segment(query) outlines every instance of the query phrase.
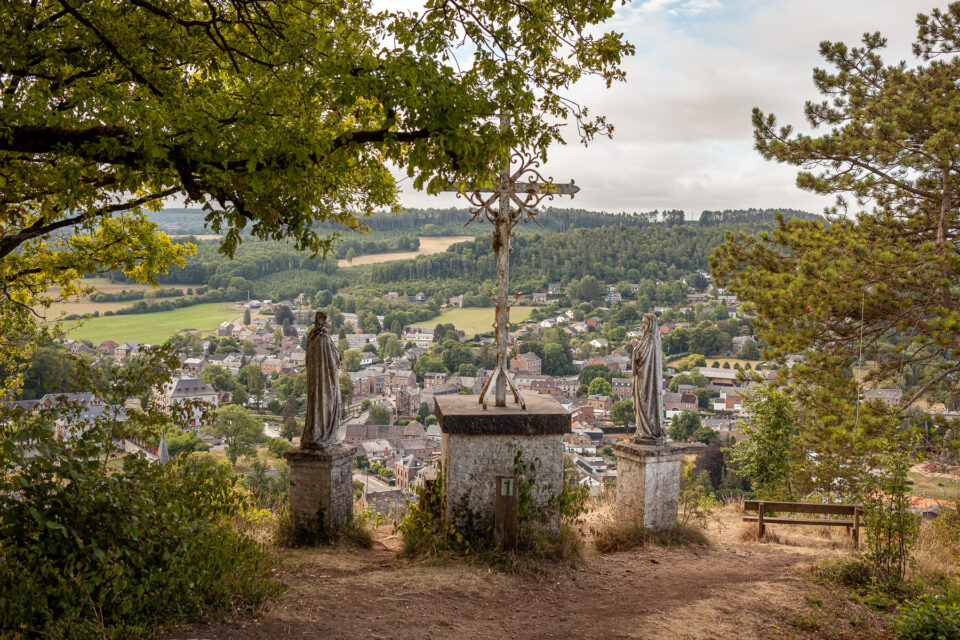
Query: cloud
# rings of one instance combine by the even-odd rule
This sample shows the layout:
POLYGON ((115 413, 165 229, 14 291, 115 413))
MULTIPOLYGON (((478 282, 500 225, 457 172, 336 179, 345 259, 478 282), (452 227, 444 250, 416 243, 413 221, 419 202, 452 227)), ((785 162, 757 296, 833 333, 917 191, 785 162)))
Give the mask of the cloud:
MULTIPOLYGON (((621 8, 607 27, 623 32, 637 47, 637 55, 626 61, 627 82, 606 90, 600 82, 584 81, 571 92, 570 97, 607 116, 615 125, 613 140, 596 140, 585 148, 571 138, 568 145, 554 148, 544 172, 559 181, 574 179, 583 188, 572 202, 565 199, 553 204, 596 209, 635 211, 680 208, 694 218, 704 209, 755 207, 787 207, 819 212, 834 199, 801 191, 795 185, 797 168, 765 161, 754 150, 750 114, 755 105, 804 130, 803 101, 818 98, 812 82, 812 68, 824 65, 818 54, 818 43, 827 39, 856 45, 864 32, 881 31, 889 40, 887 61, 912 60, 909 48, 915 34, 915 15, 930 8, 930 0, 724 0, 648 0, 642 4, 621 8)), ((409 206, 462 206, 462 202, 446 196, 431 197, 406 191, 402 201, 409 206)))
MULTIPOLYGON (((607 90, 601 82, 586 80, 571 91, 571 98, 608 117, 615 126, 614 138, 597 140, 585 147, 577 143, 573 130, 568 145, 553 148, 543 173, 560 181, 574 180, 583 188, 573 201, 558 198, 554 205, 620 211, 683 209, 693 218, 703 210, 755 207, 782 207, 820 211, 834 200, 799 190, 795 184, 797 168, 765 161, 754 151, 750 115, 755 105, 804 130, 803 101, 817 98, 811 79, 812 69, 823 64, 816 51, 823 39, 856 44, 864 32, 881 31, 888 39, 887 61, 912 60, 909 47, 915 36, 915 15, 931 10, 932 0, 646 0, 618 8, 617 13, 603 28, 621 31, 637 48, 637 55, 625 62, 628 80, 607 90)), ((451 195, 431 196, 411 190, 410 181, 399 175, 403 205, 414 207, 461 207, 465 203, 451 195)), ((423 5, 419 0, 374 0, 377 9, 415 9, 423 5)))
POLYGON ((638 10, 642 13, 655 13, 665 11, 670 15, 675 16, 696 16, 704 12, 709 10, 722 8, 722 3, 717 0, 648 0, 639 6, 638 10))

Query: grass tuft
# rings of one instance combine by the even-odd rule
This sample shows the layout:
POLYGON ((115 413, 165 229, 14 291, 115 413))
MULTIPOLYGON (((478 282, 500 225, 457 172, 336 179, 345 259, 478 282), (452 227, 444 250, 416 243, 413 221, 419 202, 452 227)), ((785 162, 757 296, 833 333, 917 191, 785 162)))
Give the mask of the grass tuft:
POLYGON ((288 505, 284 502, 275 509, 273 541, 276 546, 283 548, 291 548, 325 546, 358 549, 367 549, 372 548, 375 541, 372 524, 364 514, 356 514, 352 521, 332 532, 319 532, 294 528, 290 518, 288 505))
POLYGON ((689 545, 710 546, 710 542, 702 529, 692 525, 679 523, 674 527, 663 530, 647 530, 638 523, 614 516, 605 518, 592 528, 593 546, 599 554, 615 553, 648 546, 672 547, 689 545))

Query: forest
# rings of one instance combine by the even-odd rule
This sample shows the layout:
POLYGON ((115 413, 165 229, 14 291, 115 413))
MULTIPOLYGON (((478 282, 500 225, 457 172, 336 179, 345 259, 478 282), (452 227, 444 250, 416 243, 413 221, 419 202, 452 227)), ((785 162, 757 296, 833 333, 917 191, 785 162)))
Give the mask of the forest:
MULTIPOLYGON (((614 226, 572 230, 564 233, 541 233, 518 235, 513 242, 514 252, 511 257, 511 280, 519 289, 529 292, 545 289, 548 283, 565 283, 591 274, 602 282, 613 283, 624 280, 634 282, 644 279, 675 280, 698 269, 709 269, 709 255, 722 243, 727 230, 754 232, 764 227, 756 224, 701 227, 691 224, 668 227, 653 225, 644 227, 614 226)), ((495 273, 494 257, 488 238, 482 237, 471 242, 457 243, 444 253, 407 260, 371 265, 368 279, 374 286, 403 286, 412 281, 432 281, 452 279, 476 283, 494 279, 495 273)))
MULTIPOLYGON (((511 280, 516 289, 528 293, 545 289, 548 283, 566 284, 590 274, 605 283, 652 281, 676 281, 698 269, 709 269, 709 255, 723 242, 725 231, 751 233, 774 228, 775 209, 755 209, 704 213, 709 223, 682 222, 682 212, 671 211, 630 214, 547 208, 537 217, 542 225, 519 225, 511 261, 511 280)), ((482 292, 495 275, 494 259, 487 233, 474 240, 456 244, 443 253, 365 266, 339 268, 334 258, 313 257, 288 243, 245 238, 231 260, 220 254, 218 241, 181 237, 176 242, 196 244, 196 253, 186 259, 186 264, 158 277, 159 284, 208 286, 211 299, 265 298, 280 299, 326 291, 324 299, 343 291, 379 296, 390 290, 410 294, 422 291, 431 296, 442 289, 443 295, 467 294, 469 307, 489 304, 482 292)), ((441 229, 460 234, 469 215, 465 209, 410 210, 401 216, 380 213, 367 218, 371 232, 346 238, 335 250, 339 256, 414 250, 420 245, 417 235, 441 229)), ((800 211, 783 210, 786 216, 815 217, 800 211)), ((120 272, 109 274, 114 282, 128 282, 120 272)), ((185 225, 184 214, 177 214, 176 223, 185 225)))

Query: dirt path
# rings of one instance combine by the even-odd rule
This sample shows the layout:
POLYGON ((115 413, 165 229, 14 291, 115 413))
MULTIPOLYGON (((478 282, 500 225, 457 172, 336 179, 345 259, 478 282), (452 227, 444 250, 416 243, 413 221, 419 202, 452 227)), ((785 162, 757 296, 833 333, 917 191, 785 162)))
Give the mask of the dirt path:
POLYGON ((398 562, 392 550, 382 546, 366 552, 298 551, 286 555, 282 578, 292 588, 256 616, 240 615, 221 624, 181 626, 169 639, 382 638, 467 640, 477 638, 658 638, 740 638, 877 637, 867 629, 853 636, 834 634, 829 622, 797 628, 796 618, 810 615, 812 597, 819 602, 834 596, 809 580, 809 563, 820 551, 775 544, 749 544, 721 541, 712 547, 650 548, 592 558, 576 568, 560 563, 550 564, 545 575, 500 573, 461 563, 426 564, 398 562))

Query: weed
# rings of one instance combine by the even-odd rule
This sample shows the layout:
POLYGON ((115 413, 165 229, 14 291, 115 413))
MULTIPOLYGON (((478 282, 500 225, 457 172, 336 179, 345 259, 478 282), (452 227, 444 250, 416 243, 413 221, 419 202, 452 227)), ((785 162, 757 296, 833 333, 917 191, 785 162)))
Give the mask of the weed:
POLYGON ((824 603, 823 599, 821 597, 810 595, 806 595, 805 599, 810 606, 816 608, 822 607, 824 603))
POLYGON ((795 614, 792 620, 792 625, 798 629, 804 631, 813 632, 817 632, 821 630, 822 626, 813 614, 795 614))

